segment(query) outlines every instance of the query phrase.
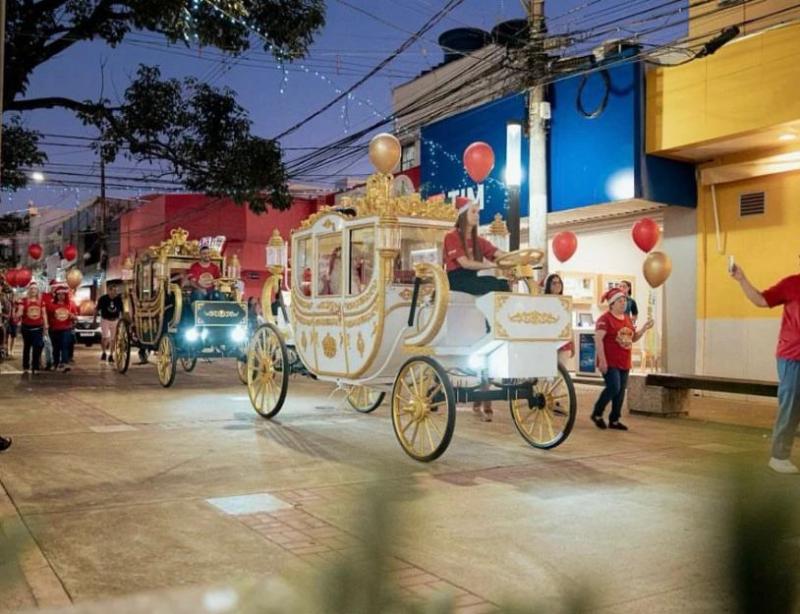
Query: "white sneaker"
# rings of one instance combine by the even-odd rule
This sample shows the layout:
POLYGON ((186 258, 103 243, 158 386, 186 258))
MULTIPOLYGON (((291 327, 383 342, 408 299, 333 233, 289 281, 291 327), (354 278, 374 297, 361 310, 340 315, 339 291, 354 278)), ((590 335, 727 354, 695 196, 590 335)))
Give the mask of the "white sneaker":
POLYGON ((769 462, 769 467, 777 473, 788 474, 796 474, 800 473, 800 469, 787 459, 781 459, 771 458, 769 462))

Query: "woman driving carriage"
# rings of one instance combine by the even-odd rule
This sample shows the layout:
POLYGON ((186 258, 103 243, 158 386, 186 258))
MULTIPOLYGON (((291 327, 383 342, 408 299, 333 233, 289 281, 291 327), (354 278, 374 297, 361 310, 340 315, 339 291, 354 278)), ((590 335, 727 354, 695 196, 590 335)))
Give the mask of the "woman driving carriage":
POLYGON ((463 292, 478 296, 494 291, 509 292, 510 288, 507 281, 491 276, 479 276, 478 271, 496 268, 493 261, 505 254, 489 241, 478 235, 479 207, 476 202, 464 197, 457 197, 455 203, 458 213, 455 228, 446 235, 444 241, 444 261, 451 290, 463 292))

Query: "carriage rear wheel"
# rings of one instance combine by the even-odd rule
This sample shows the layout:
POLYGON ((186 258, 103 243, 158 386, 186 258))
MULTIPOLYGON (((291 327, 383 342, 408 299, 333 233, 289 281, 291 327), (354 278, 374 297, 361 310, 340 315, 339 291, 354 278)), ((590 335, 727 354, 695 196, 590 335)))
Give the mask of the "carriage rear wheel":
POLYGON ((161 338, 158 346, 157 369, 159 381, 163 387, 170 387, 173 383, 176 375, 177 365, 175 347, 173 338, 168 334, 164 334, 161 338))
POLYGON ((188 373, 194 370, 196 366, 197 362, 197 357, 183 357, 179 360, 184 371, 188 373))
POLYGON ((409 359, 401 368, 394 383, 391 403, 393 427, 398 440, 406 453, 417 461, 428 462, 436 459, 448 448, 455 427, 456 409, 455 394, 447 374, 438 362, 429 357, 422 356, 409 359))
POLYGON ((347 400, 351 407, 357 411, 363 413, 370 413, 379 407, 382 403, 385 397, 385 393, 365 386, 353 386, 348 393, 347 400))
POLYGON ((243 360, 237 359, 236 363, 237 365, 237 373, 239 377, 241 383, 247 385, 247 357, 245 356, 243 360))
POLYGON ((530 384, 530 398, 510 399, 511 416, 518 431, 529 444, 539 449, 552 449, 565 441, 573 428, 577 412, 577 402, 574 387, 568 372, 564 366, 559 363, 557 376, 550 378, 538 378, 530 384))
POLYGON ((277 328, 271 324, 263 324, 257 328, 249 346, 246 367, 248 394, 252 404, 257 413, 266 418, 272 418, 279 412, 284 402, 288 386, 289 366, 286 346, 277 328))
POLYGON ((118 373, 123 374, 127 372, 130 362, 130 355, 131 343, 130 326, 127 320, 120 319, 116 327, 114 342, 113 353, 114 364, 118 373))

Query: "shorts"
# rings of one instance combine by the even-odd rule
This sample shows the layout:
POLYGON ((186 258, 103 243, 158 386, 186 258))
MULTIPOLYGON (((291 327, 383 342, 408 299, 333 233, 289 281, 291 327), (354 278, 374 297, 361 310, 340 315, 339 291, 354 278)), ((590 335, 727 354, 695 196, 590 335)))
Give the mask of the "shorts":
POLYGON ((8 326, 8 334, 10 338, 16 338, 17 334, 17 325, 18 324, 9 322, 7 326, 8 326))
POLYGON ((104 340, 111 340, 114 338, 118 321, 119 320, 110 320, 101 318, 101 335, 104 340))

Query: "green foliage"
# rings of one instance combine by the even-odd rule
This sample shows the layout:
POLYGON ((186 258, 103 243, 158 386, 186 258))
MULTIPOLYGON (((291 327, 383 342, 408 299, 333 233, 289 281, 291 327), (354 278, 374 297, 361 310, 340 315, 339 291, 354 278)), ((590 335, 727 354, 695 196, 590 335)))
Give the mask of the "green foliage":
POLYGON ((15 190, 25 186, 28 178, 21 169, 27 167, 39 165, 45 162, 47 157, 38 147, 40 137, 38 133, 25 128, 20 117, 16 116, 3 122, 2 149, 1 157, 0 174, 2 178, 2 188, 15 190))
MULTIPOLYGON (((108 100, 77 100, 59 96, 25 98, 32 72, 80 41, 102 40, 114 48, 132 31, 143 30, 162 34, 168 41, 193 41, 202 46, 214 46, 234 57, 245 52, 256 38, 250 28, 264 35, 258 39, 265 50, 283 61, 305 56, 316 32, 324 25, 324 0, 39 0, 8 0, 4 110, 22 112, 47 108, 67 108, 111 138, 111 144, 102 151, 106 161, 114 161, 124 146, 130 149, 129 158, 142 161, 164 160, 186 188, 249 203, 253 211, 264 212, 268 203, 281 210, 291 203, 286 186, 286 175, 277 143, 252 135, 246 113, 237 103, 233 90, 212 88, 195 80, 162 80, 158 69, 142 67, 117 107, 108 100)), ((27 145, 20 162, 9 161, 9 171, 45 160, 35 156, 36 142, 34 133, 12 133, 9 142, 27 145)), ((16 174, 3 184, 16 189, 25 185, 25 175, 16 174)))

